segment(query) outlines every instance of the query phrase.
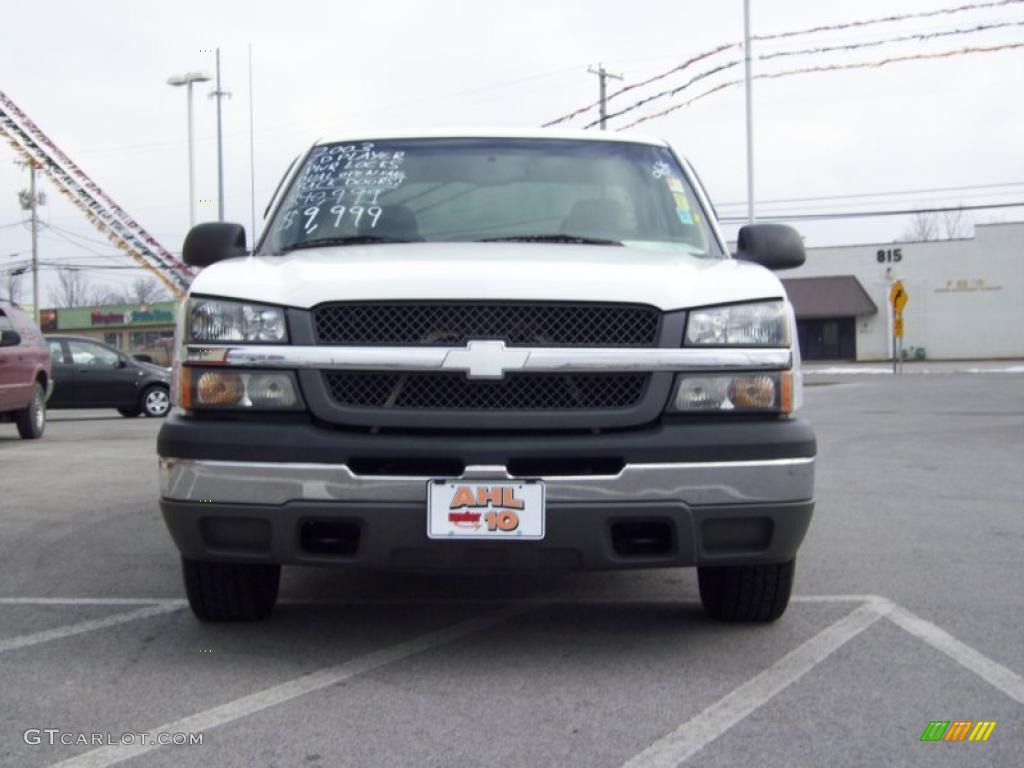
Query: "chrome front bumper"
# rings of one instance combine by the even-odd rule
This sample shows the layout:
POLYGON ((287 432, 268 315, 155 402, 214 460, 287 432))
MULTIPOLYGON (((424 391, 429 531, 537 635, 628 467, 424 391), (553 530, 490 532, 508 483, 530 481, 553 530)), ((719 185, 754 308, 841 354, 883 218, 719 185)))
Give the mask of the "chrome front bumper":
MULTIPOLYGON (((814 457, 747 461, 628 464, 616 475, 540 476, 545 482, 548 502, 649 502, 672 501, 697 506, 801 501, 814 499, 814 457)), ((295 501, 425 503, 428 476, 358 475, 343 464, 246 462, 160 458, 160 491, 165 500, 229 504, 281 505, 295 501)), ((507 469, 500 465, 469 465, 460 479, 510 479, 507 469)))

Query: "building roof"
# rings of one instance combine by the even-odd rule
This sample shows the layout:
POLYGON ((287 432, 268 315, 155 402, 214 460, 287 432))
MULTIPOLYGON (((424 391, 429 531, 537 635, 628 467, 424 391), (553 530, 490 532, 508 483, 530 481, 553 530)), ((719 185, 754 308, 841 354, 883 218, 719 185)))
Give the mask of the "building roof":
POLYGON ((845 317, 877 314, 878 309, 857 278, 851 275, 821 277, 791 278, 782 280, 788 296, 793 305, 798 318, 845 317))

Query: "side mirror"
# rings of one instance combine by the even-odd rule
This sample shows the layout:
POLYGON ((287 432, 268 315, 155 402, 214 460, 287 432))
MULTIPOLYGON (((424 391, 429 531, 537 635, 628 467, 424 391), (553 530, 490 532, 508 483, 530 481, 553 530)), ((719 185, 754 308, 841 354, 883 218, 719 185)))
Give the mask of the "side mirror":
POLYGON ((757 263, 771 270, 779 270, 799 267, 805 263, 806 255, 802 239, 796 230, 789 226, 780 224, 752 224, 744 226, 739 230, 737 242, 737 258, 743 260, 757 263))
POLYGON ((0 333, 0 347, 16 346, 21 343, 21 335, 17 331, 11 330, 5 330, 0 333))
POLYGON ((186 265, 197 267, 204 267, 229 258, 247 255, 245 229, 242 225, 222 222, 209 222, 194 226, 187 235, 183 247, 183 260, 186 265))
POLYGON ((124 357, 119 357, 118 360, 117 368, 124 368, 128 367, 129 362, 128 358, 124 357))

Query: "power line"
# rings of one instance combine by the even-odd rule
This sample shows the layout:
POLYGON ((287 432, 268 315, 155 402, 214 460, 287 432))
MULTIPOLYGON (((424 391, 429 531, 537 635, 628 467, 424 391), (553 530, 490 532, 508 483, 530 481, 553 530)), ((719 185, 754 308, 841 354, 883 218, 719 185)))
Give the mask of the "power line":
MULTIPOLYGON (((857 211, 853 212, 774 214, 759 214, 757 219, 782 220, 815 220, 877 217, 939 213, 959 211, 998 209, 1020 207, 1024 207, 1024 202, 989 204, 896 210, 857 211)), ((724 217, 717 220, 720 222, 747 222, 747 216, 740 217, 724 217)))
POLYGON ((62 227, 49 222, 40 222, 46 228, 61 232, 69 236, 100 245, 109 246, 111 241, 107 240, 103 240, 87 236, 62 227))
MULTIPOLYGON (((890 64, 910 61, 938 59, 961 55, 969 55, 979 53, 990 53, 1022 48, 1024 43, 1012 43, 986 47, 970 47, 935 53, 918 54, 895 57, 872 61, 799 68, 772 73, 765 73, 754 76, 754 79, 777 79, 793 75, 868 68, 879 68, 890 64)), ((649 120, 664 116, 672 112, 685 107, 716 92, 743 83, 742 78, 722 83, 688 100, 679 103, 659 112, 644 116, 617 130, 623 130, 633 127, 649 120)))
MULTIPOLYGON (((783 203, 816 202, 820 201, 853 198, 881 197, 911 194, 928 194, 935 193, 1011 187, 1024 185, 1024 181, 1017 182, 1004 182, 976 185, 968 185, 922 189, 881 192, 856 193, 836 195, 827 195, 798 198, 783 198, 758 201, 766 204, 783 203)), ((718 207, 746 205, 746 201, 716 203, 718 207)))
MULTIPOLYGON (((759 41, 782 39, 828 31, 839 31, 847 29, 908 20, 914 18, 925 18, 943 15, 949 15, 972 10, 1000 7, 1024 2, 1024 0, 997 0, 993 2, 976 3, 943 9, 873 18, 771 34, 756 35, 751 39, 759 41)), ((702 60, 727 50, 742 47, 740 42, 724 43, 698 54, 672 68, 635 83, 627 84, 607 97, 608 102, 622 94, 641 87, 679 72, 702 60)), ((574 118, 600 105, 599 100, 543 124, 542 127, 550 127, 574 118)))
POLYGON ((847 51, 870 47, 876 47, 889 44, 905 42, 922 42, 945 37, 969 34, 1016 26, 1024 26, 1024 22, 1020 21, 978 24, 968 28, 958 28, 935 32, 907 34, 889 38, 851 43, 786 51, 779 51, 758 56, 758 60, 769 60, 783 57, 809 55, 842 51, 847 51))
MULTIPOLYGON (((911 35, 860 43, 821 47, 813 49, 805 49, 798 51, 784 51, 760 56, 757 60, 766 60, 782 56, 816 54, 850 50, 908 41, 912 39, 923 40, 932 37, 971 34, 997 27, 1014 26, 1024 26, 1024 22, 1007 22, 995 25, 980 25, 974 28, 956 30, 926 35, 911 35)), ((711 76, 735 67, 744 62, 741 58, 717 66, 696 75, 682 85, 647 96, 613 113, 606 115, 605 119, 617 117, 635 110, 648 103, 663 98, 673 96, 689 88, 696 83, 711 76)), ((598 120, 586 124, 583 128, 590 128, 598 124, 598 120)))
POLYGON ((754 36, 754 40, 782 39, 799 35, 830 31, 835 31, 884 23, 898 22, 913 18, 926 18, 944 15, 950 15, 966 11, 1007 6, 1019 3, 1024 0, 997 0, 992 2, 976 3, 941 9, 882 17, 874 19, 841 23, 832 25, 825 25, 800 31, 754 36))

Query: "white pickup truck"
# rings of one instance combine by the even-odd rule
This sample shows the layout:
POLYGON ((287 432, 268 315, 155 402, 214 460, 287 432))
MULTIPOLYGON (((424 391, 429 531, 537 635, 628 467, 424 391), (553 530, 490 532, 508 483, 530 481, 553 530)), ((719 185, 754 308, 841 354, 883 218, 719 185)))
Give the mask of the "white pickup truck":
POLYGON ((283 564, 472 572, 518 569, 609 569, 697 566, 701 599, 709 616, 728 621, 774 621, 789 603, 796 553, 812 517, 815 439, 809 424, 794 416, 803 396, 793 311, 773 270, 797 266, 805 260, 801 238, 789 227, 759 223, 740 230, 736 255, 730 254, 699 181, 687 163, 663 142, 622 133, 474 132, 440 134, 359 136, 317 143, 287 171, 271 204, 268 224, 250 254, 241 225, 208 222, 192 229, 183 245, 185 263, 201 268, 180 314, 172 391, 175 407, 159 434, 161 509, 181 555, 191 609, 202 620, 255 620, 272 611, 283 564))

